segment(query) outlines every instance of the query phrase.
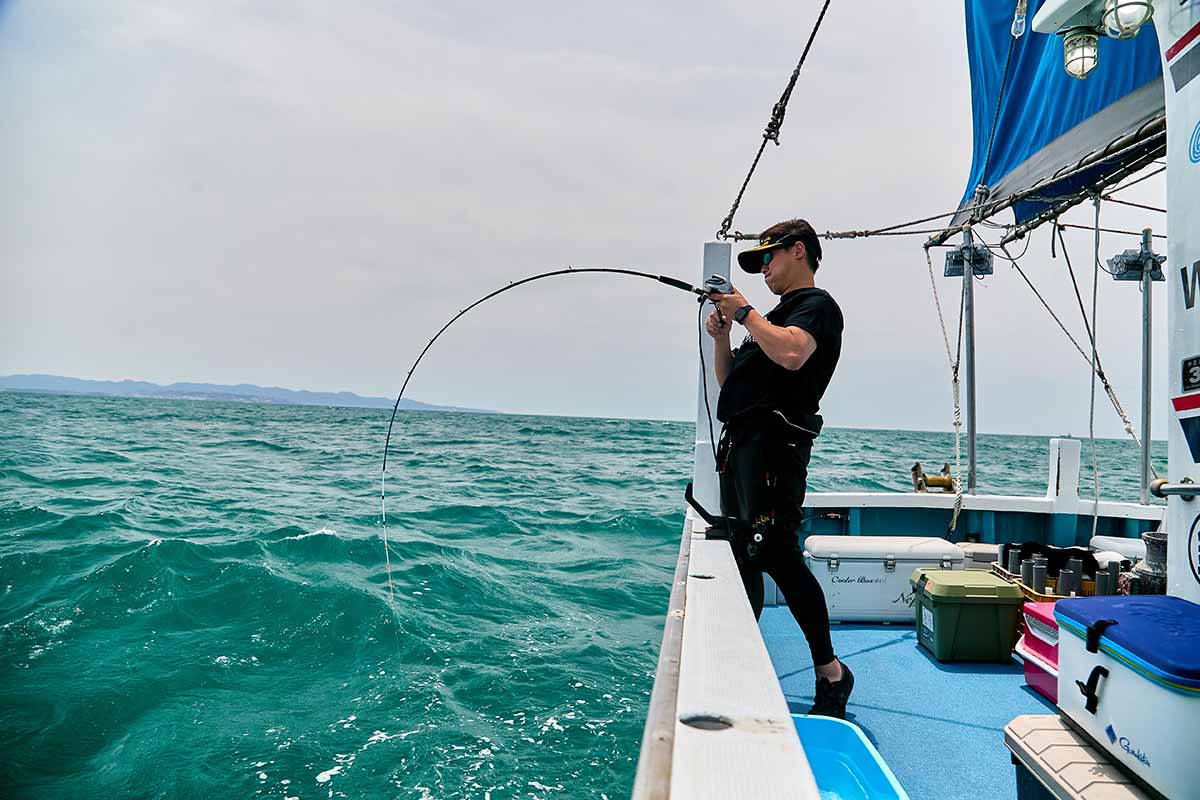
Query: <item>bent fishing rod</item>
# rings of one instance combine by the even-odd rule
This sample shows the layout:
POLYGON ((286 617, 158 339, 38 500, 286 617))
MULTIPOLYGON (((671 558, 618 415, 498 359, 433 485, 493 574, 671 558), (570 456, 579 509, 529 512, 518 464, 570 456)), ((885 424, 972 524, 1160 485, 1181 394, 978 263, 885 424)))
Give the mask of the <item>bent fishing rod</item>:
MULTIPOLYGON (((679 290, 696 295, 702 311, 703 304, 711 294, 726 294, 732 292, 732 286, 726 278, 715 274, 706 279, 702 287, 697 287, 677 278, 622 268, 568 268, 536 274, 511 283, 484 296, 462 309, 445 323, 424 347, 408 371, 392 410, 385 441, 380 478, 381 492, 381 512, 390 604, 393 597, 387 529, 385 490, 386 469, 391 437, 399 406, 414 373, 432 346, 455 322, 478 306, 508 291, 535 281, 556 276, 595 273, 625 275, 653 280, 679 290)), ((712 432, 711 409, 709 411, 710 439, 712 432)), ((707 407, 707 384, 704 393, 707 407)))

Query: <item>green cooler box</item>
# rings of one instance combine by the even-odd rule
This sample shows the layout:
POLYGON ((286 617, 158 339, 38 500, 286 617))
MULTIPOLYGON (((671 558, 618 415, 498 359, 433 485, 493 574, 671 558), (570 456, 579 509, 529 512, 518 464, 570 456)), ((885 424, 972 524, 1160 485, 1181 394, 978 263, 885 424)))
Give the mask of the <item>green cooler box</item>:
POLYGON ((913 572, 910 582, 914 591, 915 624, 919 643, 930 651, 940 661, 1009 661, 1018 636, 1018 623, 1022 608, 1023 598, 1020 588, 991 573, 974 570, 951 570, 919 568, 913 572))

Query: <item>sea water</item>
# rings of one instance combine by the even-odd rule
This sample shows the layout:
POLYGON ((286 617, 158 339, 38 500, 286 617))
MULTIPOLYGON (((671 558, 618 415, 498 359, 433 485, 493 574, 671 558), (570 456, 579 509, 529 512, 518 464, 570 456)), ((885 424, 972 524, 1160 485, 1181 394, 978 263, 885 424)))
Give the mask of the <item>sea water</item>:
MULTIPOLYGON (((418 412, 400 414, 388 465, 387 512, 391 580, 385 565, 378 478, 388 412, 380 410, 0 393, 0 798, 615 798, 629 796, 683 521, 682 490, 691 473, 693 425, 677 422, 418 412)), ((813 450, 811 490, 911 490, 910 466, 919 459, 931 473, 954 453, 949 434, 829 429, 813 450)), ((1041 437, 983 436, 979 486, 989 493, 1044 494, 1047 453, 1041 437)), ((1132 442, 1100 441, 1099 464, 1105 497, 1135 501, 1137 454, 1132 442)))

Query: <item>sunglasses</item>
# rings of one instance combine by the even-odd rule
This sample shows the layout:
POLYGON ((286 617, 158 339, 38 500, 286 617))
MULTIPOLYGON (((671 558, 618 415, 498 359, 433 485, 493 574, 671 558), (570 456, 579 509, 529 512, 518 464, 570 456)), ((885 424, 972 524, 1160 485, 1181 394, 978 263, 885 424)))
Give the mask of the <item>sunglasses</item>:
POLYGON ((771 250, 764 253, 762 262, 763 266, 769 265, 772 261, 777 251, 775 250, 771 250))

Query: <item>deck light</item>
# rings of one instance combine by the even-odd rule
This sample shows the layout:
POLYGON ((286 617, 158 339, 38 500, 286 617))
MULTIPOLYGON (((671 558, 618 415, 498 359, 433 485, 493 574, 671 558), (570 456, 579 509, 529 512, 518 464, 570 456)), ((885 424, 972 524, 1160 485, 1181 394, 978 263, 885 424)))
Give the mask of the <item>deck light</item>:
POLYGON ((1105 0, 1102 20, 1104 31, 1108 37, 1119 39, 1128 39, 1136 36, 1142 26, 1150 20, 1153 14, 1153 4, 1148 0, 1105 0))
POLYGON ((1094 31, 1088 28, 1074 28, 1065 32, 1064 39, 1064 67, 1067 73, 1078 79, 1085 79, 1098 64, 1098 36, 1094 31))

